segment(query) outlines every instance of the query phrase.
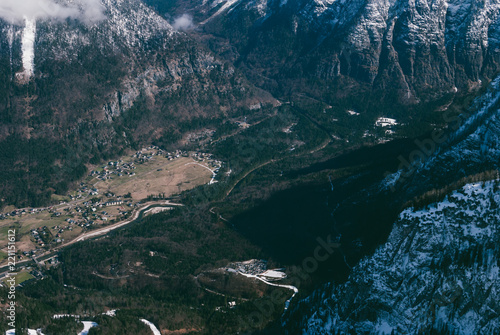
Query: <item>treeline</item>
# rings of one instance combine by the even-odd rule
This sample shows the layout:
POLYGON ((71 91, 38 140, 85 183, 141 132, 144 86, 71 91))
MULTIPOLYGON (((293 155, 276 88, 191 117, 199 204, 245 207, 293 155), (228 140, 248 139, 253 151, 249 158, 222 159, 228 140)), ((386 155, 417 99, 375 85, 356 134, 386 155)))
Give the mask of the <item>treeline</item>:
MULTIPOLYGON (((156 194, 151 194, 147 195, 146 200, 146 201, 159 200, 163 200, 169 198, 164 194, 166 193, 160 193, 156 194)), ((125 195, 124 197, 126 197, 125 195)), ((130 199, 130 196, 129 197, 130 199)))
POLYGON ((499 178, 499 170, 489 170, 476 174, 465 177, 446 186, 442 188, 438 189, 433 189, 407 202, 403 205, 403 209, 410 207, 412 207, 417 210, 422 209, 429 205, 443 200, 446 196, 451 194, 452 192, 461 188, 467 184, 487 181, 494 180, 499 178))
POLYGON ((95 145, 91 138, 97 130, 83 127, 90 132, 79 137, 76 133, 69 136, 63 141, 43 138, 33 138, 28 140, 16 135, 11 135, 0 143, 0 187, 2 195, 0 206, 11 204, 21 207, 37 207, 44 206, 50 203, 52 194, 64 194, 88 173, 86 165, 92 158, 98 162, 123 153, 124 147, 119 143, 113 143, 107 146, 95 145))

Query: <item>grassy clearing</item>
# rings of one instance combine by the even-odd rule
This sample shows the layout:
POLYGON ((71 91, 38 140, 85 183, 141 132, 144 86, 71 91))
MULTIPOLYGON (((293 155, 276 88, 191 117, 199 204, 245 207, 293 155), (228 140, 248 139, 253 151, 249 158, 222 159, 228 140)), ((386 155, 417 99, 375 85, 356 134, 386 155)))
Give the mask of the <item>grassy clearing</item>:
POLYGON ((66 196, 60 195, 54 194, 51 195, 51 200, 54 201, 60 202, 62 201, 67 202, 71 200, 68 196, 66 196))
MULTIPOLYGON (((15 276, 16 284, 17 285, 18 285, 26 281, 34 278, 30 273, 23 271, 24 272, 20 272, 15 276)), ((9 277, 7 277, 3 279, 3 282, 6 286, 7 284, 7 279, 9 279, 9 277)))
POLYGON ((21 235, 29 233, 32 229, 36 229, 44 226, 51 227, 55 225, 64 225, 66 220, 67 219, 73 217, 66 215, 62 215, 58 217, 53 217, 51 213, 43 212, 43 213, 28 215, 23 219, 19 220, 21 224, 21 229, 19 233, 21 235))
POLYGON ((149 162, 137 166, 134 176, 123 176, 121 177, 113 176, 113 179, 95 182, 95 187, 99 189, 100 193, 105 193, 110 192, 119 195, 123 195, 130 192, 133 200, 140 200, 145 198, 149 195, 163 193, 167 196, 173 195, 194 187, 208 183, 212 176, 211 172, 205 168, 194 164, 195 162, 192 158, 186 157, 181 157, 171 161, 163 157, 158 156, 149 162))

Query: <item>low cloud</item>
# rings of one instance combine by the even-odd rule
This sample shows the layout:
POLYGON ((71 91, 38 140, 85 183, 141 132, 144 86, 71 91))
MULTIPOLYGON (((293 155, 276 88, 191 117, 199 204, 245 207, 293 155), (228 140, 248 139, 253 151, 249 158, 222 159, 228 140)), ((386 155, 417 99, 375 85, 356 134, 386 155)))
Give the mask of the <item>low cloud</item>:
POLYGON ((172 25, 175 30, 180 31, 184 31, 193 29, 195 27, 192 16, 188 14, 183 14, 183 15, 175 19, 172 25))
POLYGON ((104 8, 99 0, 77 0, 70 3, 51 0, 0 0, 0 17, 6 21, 18 24, 22 22, 25 17, 32 19, 55 19, 62 20, 68 18, 78 19, 89 23, 98 21, 104 19, 104 8))

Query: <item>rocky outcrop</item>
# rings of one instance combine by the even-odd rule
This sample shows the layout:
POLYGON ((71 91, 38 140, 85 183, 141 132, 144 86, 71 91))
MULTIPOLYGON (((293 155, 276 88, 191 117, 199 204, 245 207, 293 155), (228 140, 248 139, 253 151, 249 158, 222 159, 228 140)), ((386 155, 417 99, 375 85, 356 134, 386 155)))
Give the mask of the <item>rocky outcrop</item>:
POLYGON ((500 197, 498 181, 470 184, 454 192, 441 202, 433 204, 422 210, 408 209, 401 213, 387 242, 376 251, 374 255, 363 260, 354 268, 347 282, 341 285, 330 284, 303 301, 297 310, 306 311, 302 321, 302 329, 296 329, 290 333, 317 334, 347 333, 364 334, 389 334, 393 333, 416 334, 434 331, 444 334, 494 334, 500 331, 499 303, 500 285, 498 255, 500 251, 496 242, 500 237, 498 231, 500 197))
POLYGON ((499 29, 499 15, 500 3, 496 0, 484 2, 449 0, 394 1, 390 0, 349 1, 301 0, 274 1, 269 0, 264 7, 261 3, 250 1, 205 2, 194 8, 205 8, 203 27, 207 31, 227 36, 240 46, 241 58, 251 63, 252 68, 259 67, 275 78, 325 80, 325 85, 347 79, 348 86, 355 82, 372 90, 397 89, 402 102, 417 102, 423 99, 433 99, 458 88, 459 92, 466 93, 479 85, 480 79, 493 78, 500 68, 499 29), (224 8, 224 12, 214 17, 206 7, 209 2, 215 10, 224 8), (241 34, 253 35, 249 43, 241 42, 241 34), (240 28, 234 33, 234 26, 240 28))

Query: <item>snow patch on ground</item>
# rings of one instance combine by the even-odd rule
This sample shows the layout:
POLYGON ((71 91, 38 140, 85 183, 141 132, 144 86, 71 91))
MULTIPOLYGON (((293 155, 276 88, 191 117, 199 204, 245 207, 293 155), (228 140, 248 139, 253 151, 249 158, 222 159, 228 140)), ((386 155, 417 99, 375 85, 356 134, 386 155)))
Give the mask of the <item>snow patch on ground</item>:
POLYGON ((381 117, 377 119, 375 123, 376 126, 383 127, 394 126, 398 124, 396 120, 396 119, 384 117, 381 117))
POLYGON ((115 309, 111 310, 109 310, 102 314, 112 317, 115 317, 116 315, 117 310, 115 309))
POLYGON ((28 329, 28 335, 44 335, 41 331, 41 329, 34 330, 32 329, 28 329))
POLYGON ((158 329, 154 324, 149 321, 144 319, 141 319, 139 320, 148 326, 149 326, 154 335, 161 335, 160 331, 158 329))
POLYGON ((95 322, 89 321, 82 321, 84 328, 78 335, 87 335, 92 327, 95 327, 99 325, 95 322))
POLYGON ((356 112, 353 110, 347 110, 347 113, 350 115, 354 116, 358 116, 361 114, 357 112, 356 112))
POLYGON ((214 14, 204 21, 199 24, 202 25, 203 25, 210 21, 214 18, 218 16, 238 2, 240 0, 228 0, 226 1, 216 1, 212 3, 213 8, 223 2, 225 3, 214 13, 214 14))
POLYGON ((25 26, 22 35, 22 61, 24 72, 25 78, 28 79, 34 74, 35 45, 36 29, 36 20, 25 17, 25 26))

